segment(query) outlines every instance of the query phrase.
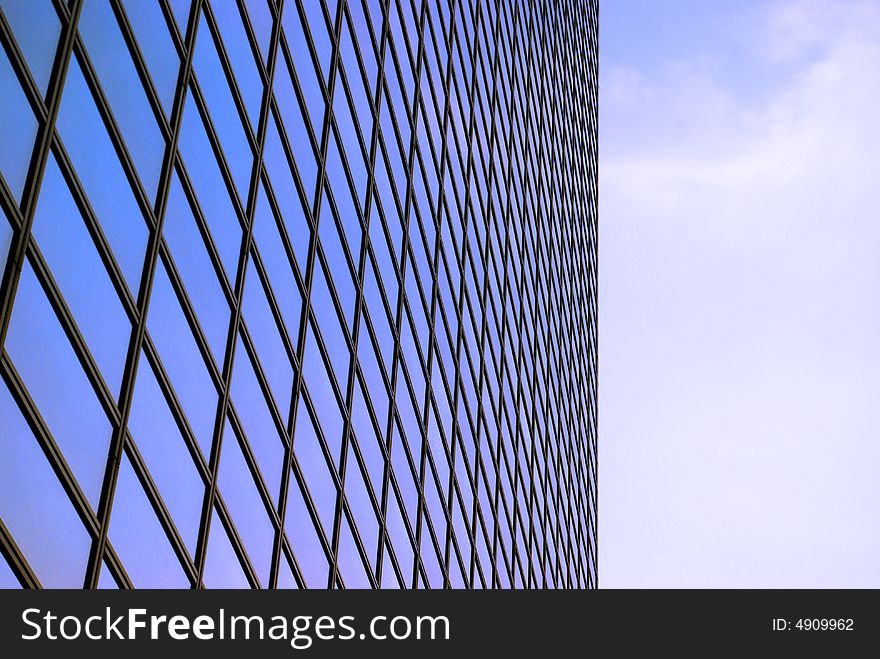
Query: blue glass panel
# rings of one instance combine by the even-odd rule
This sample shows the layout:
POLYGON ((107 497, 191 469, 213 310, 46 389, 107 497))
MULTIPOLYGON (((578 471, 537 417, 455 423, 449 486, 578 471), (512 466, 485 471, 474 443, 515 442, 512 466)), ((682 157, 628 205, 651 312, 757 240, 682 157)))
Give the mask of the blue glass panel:
MULTIPOLYGON (((325 80, 327 78, 331 55, 332 45, 328 30, 327 21, 322 6, 322 0, 305 0, 302 4, 305 10, 305 22, 308 26, 317 52, 318 66, 325 80)), ((331 3, 330 11, 331 21, 335 11, 335 3, 331 3)), ((297 40, 301 48, 306 48, 305 40, 297 40)))
POLYGON ((403 443, 406 439, 399 430, 399 425, 395 425, 395 433, 391 450, 391 462, 402 497, 402 504, 411 523, 415 524, 418 495, 415 477, 409 463, 403 443))
MULTIPOLYGON (((342 309, 345 327, 350 329, 354 313, 355 289, 351 268, 343 250, 343 244, 334 217, 325 196, 325 202, 322 208, 322 212, 319 224, 319 236, 327 263, 342 309)), ((358 258, 358 253, 354 252, 352 260, 358 258)))
POLYGON ((420 556, 424 567, 428 577, 428 586, 436 588, 443 586, 443 575, 426 523, 423 521, 420 556))
MULTIPOLYGON (((301 272, 305 272, 309 242, 311 232, 297 190, 285 152, 283 149, 275 120, 268 122, 264 158, 264 165, 269 177, 272 190, 301 272)), ((315 190, 307 185, 305 194, 311 196, 315 190)))
POLYGON ((107 565, 106 561, 103 561, 98 583, 98 589, 108 590, 119 589, 107 565))
POLYGON ((0 557, 0 590, 15 589, 21 589, 21 585, 4 558, 0 557))
MULTIPOLYGON (((296 75, 306 103, 313 130, 320 130, 326 106, 321 86, 307 43, 303 36, 305 29, 298 13, 297 3, 290 3, 285 5, 282 16, 282 23, 288 46, 291 52, 296 75)), ((309 6, 310 13, 320 16, 319 20, 310 31, 320 46, 319 51, 325 50, 328 38, 320 7, 320 0, 309 0, 305 4, 309 6)), ((326 61, 329 65, 329 53, 326 61)))
POLYGON ((267 515, 266 510, 241 450, 238 439, 228 422, 224 431, 222 454, 219 469, 219 488, 236 528, 244 543, 250 559, 263 586, 268 584, 270 566, 275 535, 273 527, 267 515))
POLYGON ((397 576, 393 569, 393 565, 389 554, 389 550, 386 547, 382 560, 382 572, 380 586, 383 589, 398 589, 402 586, 397 579, 397 576))
POLYGON ((244 346, 239 339, 236 351, 236 355, 231 388, 232 399, 273 501, 277 501, 280 490, 280 482, 283 469, 284 452, 282 443, 244 346))
MULTIPOLYGON (((0 516, 44 587, 65 588, 82 588, 91 540, 7 388, 0 381, 0 443, 3 447, 3 458, 0 462, 0 516)), ((6 564, 1 556, 0 564, 6 564)))
POLYGON ((108 535, 114 548, 119 555, 135 587, 146 588, 187 588, 190 584, 126 455, 120 465, 108 535))
MULTIPOLYGON (((170 117, 180 66, 180 62, 158 0, 123 0, 124 8, 150 73, 151 77, 163 106, 166 116, 170 117)), ((185 30, 185 24, 181 28, 185 30)))
POLYGON ((0 172, 16 199, 20 202, 26 179, 37 130, 37 122, 17 79, 4 50, 0 49, 0 87, 3 91, 3 101, 0 105, 0 143, 3 147, 0 151, 0 172))
POLYGON ((12 227, 4 215, 3 219, 0 223, 0 273, 4 273, 7 260, 11 246, 13 235, 13 231, 12 227))
POLYGON ((246 5, 250 21, 254 31, 264 63, 267 63, 269 54, 273 17, 266 0, 246 0, 246 5))
POLYGON ((216 512, 214 512, 211 523, 207 554, 205 564, 204 581, 207 588, 236 588, 245 589, 250 587, 240 562, 237 557, 227 534, 216 512))
MULTIPOLYGON (((337 384, 343 389, 347 380, 350 354, 345 334, 340 324, 339 317, 324 275, 324 268, 318 265, 314 274, 312 296, 311 295, 312 306, 335 376, 337 384)), ((344 312, 353 311, 353 306, 354 299, 348 300, 343 297, 342 302, 344 312), (350 301, 352 306, 348 308, 344 305, 350 301)), ((338 273, 340 280, 347 277, 346 273, 338 273)), ((337 294, 339 298, 343 296, 337 288, 337 294)), ((354 295, 354 291, 350 290, 350 294, 354 295)))
POLYGON ((315 190, 317 171, 317 164, 307 126, 307 118, 303 115, 302 110, 295 92, 289 69, 286 64, 286 60, 281 59, 279 54, 279 60, 276 66, 274 81, 274 92, 283 122, 282 123, 295 158, 297 167, 304 186, 309 196, 313 195, 315 190))
POLYGON ((309 490, 325 533, 328 537, 332 532, 337 496, 337 489, 331 474, 312 422, 304 403, 300 401, 297 414, 296 433, 294 443, 294 452, 307 482, 307 486, 309 490))
POLYGON ((275 219, 270 207, 265 191, 261 189, 257 202, 253 231, 254 239, 270 281, 274 297, 279 308, 288 334, 294 339, 299 326, 302 306, 302 294, 294 276, 294 272, 275 219))
POLYGON ((307 342, 302 366, 306 383, 326 442, 330 451, 331 458, 334 464, 340 459, 340 450, 342 438, 342 415, 337 398, 332 386, 329 373, 319 352, 314 335, 310 333, 307 342))
POLYGON ((478 532, 478 540, 477 544, 479 560, 479 564, 483 566, 483 570, 486 574, 487 582, 489 578, 489 572, 491 569, 491 562, 488 547, 487 547, 485 538, 481 532, 478 532))
POLYGON ((186 33, 191 5, 193 0, 170 0, 169 4, 170 4, 176 22, 181 33, 181 37, 184 38, 186 33))
MULTIPOLYGON (((47 91, 61 29, 60 22, 50 0, 0 0, 0 6, 12 29, 19 47, 24 55, 33 78, 39 88, 43 93, 47 91)), ((8 89, 4 83, 3 90, 8 89)))
MULTIPOLYGON (((244 318, 260 359, 261 366, 268 380, 275 402, 282 417, 286 419, 288 414, 293 384, 293 372, 290 359, 283 343, 262 284, 251 261, 245 285, 245 291, 242 303, 244 318)), ((295 325, 292 331, 296 332, 295 325)))
POLYGON ((91 387, 29 263, 22 270, 5 346, 61 450, 93 508, 97 508, 112 428, 91 387))
POLYGON ((50 154, 46 167, 33 225, 33 234, 44 257, 95 358, 104 378, 114 395, 120 391, 124 367, 132 328, 119 299, 55 160, 50 154))
POLYGON ((129 421, 129 430, 160 493, 191 556, 195 555, 196 545, 204 494, 204 485, 147 359, 142 355, 140 361, 129 421))
MULTIPOLYGON (((385 462, 381 446, 367 409, 363 391, 359 381, 355 387, 352 408, 352 425, 362 457, 375 493, 378 495, 381 491, 385 462)), ((384 423, 387 418, 387 411, 382 419, 380 423, 384 423)), ((379 386, 384 388, 384 384, 379 386)))
POLYGON ((279 565, 279 569, 277 587, 279 589, 297 589, 298 587, 291 568, 285 556, 282 556, 279 565))
MULTIPOLYGON (((244 201, 246 197, 253 163, 253 155, 223 70, 215 44, 205 18, 202 16, 197 37, 193 63, 194 71, 205 98, 210 116, 218 137, 240 198, 244 201)), ((205 157, 207 152, 201 152, 198 157, 205 157)))
MULTIPOLYGON (((369 316, 376 334, 379 352, 378 356, 385 367, 386 371, 390 371, 394 347, 392 323, 382 299, 382 287, 373 268, 369 266, 365 270, 364 285, 364 300, 366 304, 369 316)), ((387 293, 386 300, 391 304, 396 304, 397 277, 392 275, 392 288, 387 293)), ((368 333, 361 334, 366 337, 368 333)))
POLYGON ((159 264, 156 271, 147 321, 147 328, 193 432, 206 459, 210 455, 217 404, 217 392, 184 316, 163 264, 159 264))
POLYGON ((356 546, 348 521, 343 519, 340 529, 338 566, 346 587, 350 589, 361 589, 370 588, 370 582, 364 568, 363 562, 356 546))
MULTIPOLYGON (((391 300, 398 289, 398 277, 396 269, 398 263, 393 242, 389 246, 380 216, 377 216, 371 221, 369 230, 371 242, 376 258, 376 272, 383 289, 391 300)), ((396 214, 386 218, 390 227, 389 233, 394 240, 394 234, 399 230, 399 224, 396 219, 396 214)), ((389 193, 387 206, 388 212, 395 213, 394 207, 389 193)), ((385 169, 377 163, 377 174, 385 169)), ((369 272, 369 276, 376 278, 373 274, 369 272)), ((381 180, 380 176, 377 181, 381 180)))
MULTIPOLYGON (((462 589, 466 587, 465 579, 461 571, 461 567, 458 562, 453 551, 450 555, 450 567, 449 565, 450 583, 452 589, 462 589)), ((517 580, 516 588, 525 588, 521 581, 517 580)))
MULTIPOLYGON (((367 555, 374 556, 378 548, 379 528, 377 518, 359 466, 355 457, 353 449, 349 448, 345 487, 346 497, 367 555)), ((381 488, 378 493, 381 497, 381 488)))
MULTIPOLYGON (((357 253, 361 236, 361 228, 356 210, 362 208, 367 178, 366 166, 358 137, 357 129, 347 99, 339 101, 335 114, 341 140, 337 140, 334 134, 331 140, 340 154, 345 156, 354 185, 354 194, 339 160, 338 174, 334 174, 331 178, 341 218, 346 228, 348 242, 353 253, 357 253)), ((329 151, 328 157, 334 159, 340 158, 329 151)), ((368 147, 370 136, 368 132, 365 137, 368 147)), ((351 70, 355 70, 356 63, 352 61, 351 70)), ((368 113, 365 120, 369 120, 370 115, 368 113)), ((362 88, 358 83, 357 88, 362 88)))
POLYGON ((155 198, 165 147, 165 142, 160 131, 115 18, 107 0, 86 0, 82 9, 78 27, 114 116, 129 150, 147 194, 152 202, 155 198))
POLYGON ((471 547, 469 530, 469 523, 467 515, 463 513, 456 497, 453 504, 452 518, 454 527, 455 538, 458 544, 465 565, 468 565, 470 559, 471 547))
POLYGON ((329 572, 329 566, 325 553, 305 504, 300 488, 293 474, 291 474, 288 502, 285 519, 285 532, 293 549, 307 586, 313 588, 326 588, 329 572))
POLYGON ((255 130, 258 123, 263 91, 263 85, 253 55, 237 4, 233 2, 212 3, 212 8, 218 24, 226 53, 231 63, 238 88, 250 119, 252 130, 255 130))
MULTIPOLYGON (((414 563, 414 554, 412 544, 407 533, 399 505, 395 496, 392 492, 389 497, 386 519, 386 530, 388 534, 390 543, 393 547, 397 561, 408 586, 414 563)), ((386 554, 386 562, 383 567, 382 584, 383 588, 391 586, 396 582, 396 576, 386 554)))
MULTIPOLYGON (((369 148, 372 119, 370 108, 370 102, 377 75, 377 64, 364 18, 360 16, 362 9, 359 3, 347 5, 352 14, 352 21, 358 34, 360 52, 366 69, 367 81, 361 76, 352 36, 346 23, 340 46, 340 57, 353 97, 355 118, 360 125, 361 132, 365 145, 369 148)), ((359 148, 355 146, 359 161, 356 166, 364 167, 359 148)), ((363 195, 366 186, 358 185, 358 194, 363 195)), ((344 141, 349 141, 345 134, 345 129, 340 125, 344 141)), ((347 117, 338 117, 337 121, 349 121, 347 117)), ((349 114, 348 103, 346 102, 345 116, 349 114)), ((423 89, 427 91, 427 84, 423 89)), ((357 145, 356 141, 350 144, 357 145)))
POLYGON ((217 363, 222 363, 224 355, 230 318, 230 309, 189 204, 178 179, 175 174, 170 187, 163 232, 190 299, 198 317, 202 328, 217 363))
POLYGON ((58 118, 58 129, 71 158, 74 167, 118 261, 131 291, 136 292, 140 281, 148 232, 146 224, 125 176, 77 61, 75 59, 70 63, 58 118))
POLYGON ((242 236, 241 225, 222 177, 205 129, 197 108, 190 93, 182 121, 179 147, 194 188, 199 205, 212 235, 228 278, 234 279, 236 271, 242 236))

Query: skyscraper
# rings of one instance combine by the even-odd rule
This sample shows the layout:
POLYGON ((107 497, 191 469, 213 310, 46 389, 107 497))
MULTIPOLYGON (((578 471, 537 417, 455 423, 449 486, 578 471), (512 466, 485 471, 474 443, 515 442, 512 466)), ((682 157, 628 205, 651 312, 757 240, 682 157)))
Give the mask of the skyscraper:
POLYGON ((542 2, 448 0, 0 0, 0 168, 0 267, 0 585, 8 587, 593 587, 596 583, 597 0, 542 2))

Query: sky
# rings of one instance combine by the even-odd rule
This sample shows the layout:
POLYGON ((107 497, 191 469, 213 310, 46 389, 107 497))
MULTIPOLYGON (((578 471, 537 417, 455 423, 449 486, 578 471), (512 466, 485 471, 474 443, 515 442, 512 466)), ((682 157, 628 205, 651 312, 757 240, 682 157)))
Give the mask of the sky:
POLYGON ((880 587, 880 296, 880 184, 880 0, 739 0, 735 2, 606 0, 601 4, 600 145, 600 300, 599 563, 601 587, 880 587))

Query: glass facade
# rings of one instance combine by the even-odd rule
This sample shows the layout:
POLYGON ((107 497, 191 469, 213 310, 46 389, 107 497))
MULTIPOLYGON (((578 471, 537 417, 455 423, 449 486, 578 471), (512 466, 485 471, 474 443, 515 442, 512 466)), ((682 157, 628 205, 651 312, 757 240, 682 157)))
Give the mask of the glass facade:
POLYGON ((596 586, 597 0, 209 0, 0 0, 0 269, 0 587, 556 588, 596 586))

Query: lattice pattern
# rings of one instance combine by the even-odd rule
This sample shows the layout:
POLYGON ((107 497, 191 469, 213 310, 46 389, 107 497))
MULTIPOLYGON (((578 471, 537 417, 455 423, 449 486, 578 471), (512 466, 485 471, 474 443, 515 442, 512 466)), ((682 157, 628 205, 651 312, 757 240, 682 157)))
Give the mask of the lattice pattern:
POLYGON ((596 583, 596 381, 598 1, 272 0, 1 0, 3 111, 0 325, 0 478, 0 584, 34 587, 593 587, 596 583))

